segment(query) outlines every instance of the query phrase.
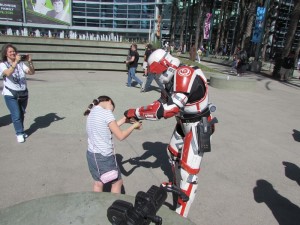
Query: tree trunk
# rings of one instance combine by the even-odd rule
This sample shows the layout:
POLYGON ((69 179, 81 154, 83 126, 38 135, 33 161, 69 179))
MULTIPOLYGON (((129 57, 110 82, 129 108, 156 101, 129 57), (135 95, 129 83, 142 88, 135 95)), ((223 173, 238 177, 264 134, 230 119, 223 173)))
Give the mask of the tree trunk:
POLYGON ((242 37, 241 44, 241 49, 244 49, 246 45, 247 47, 249 43, 249 42, 252 32, 253 24, 256 13, 257 0, 253 0, 255 1, 251 1, 249 7, 247 7, 247 12, 248 10, 247 17, 247 22, 245 27, 245 31, 242 37))
POLYGON ((178 10, 178 0, 173 0, 172 9, 171 25, 170 28, 170 43, 174 43, 175 41, 176 26, 176 22, 178 21, 176 21, 178 10))
POLYGON ((286 57, 289 53, 291 49, 295 34, 299 20, 300 16, 300 0, 294 0, 294 7, 292 12, 291 13, 290 22, 286 36, 287 37, 285 41, 284 47, 282 53, 282 58, 286 57))
POLYGON ((229 12, 228 7, 229 3, 228 0, 225 0, 224 5, 225 3, 224 10, 224 14, 222 22, 222 28, 221 35, 220 39, 222 43, 223 43, 226 48, 226 51, 228 51, 227 40, 228 39, 224 37, 228 36, 226 34, 228 31, 228 29, 225 29, 227 22, 228 19, 231 12, 229 12))
MULTIPOLYGON (((188 19, 189 21, 189 27, 188 25, 190 37, 189 43, 190 45, 190 48, 194 42, 193 43, 193 38, 195 35, 195 31, 194 27, 195 21, 195 0, 193 0, 190 12, 189 13, 188 19)), ((197 48, 197 45, 196 46, 197 48)))
POLYGON ((225 1, 223 0, 221 4, 220 14, 218 22, 218 26, 216 35, 215 48, 215 53, 217 54, 219 53, 220 39, 222 27, 223 15, 225 14, 224 11, 225 1))
POLYGON ((238 19, 238 24, 236 24, 237 29, 239 29, 240 30, 236 33, 235 44, 235 49, 234 54, 239 50, 237 49, 241 49, 241 38, 244 31, 244 23, 246 15, 246 11, 245 0, 241 0, 240 3, 240 11, 238 19))
POLYGON ((199 43, 200 31, 201 27, 202 27, 201 25, 203 21, 202 18, 203 12, 202 8, 203 10, 203 2, 204 2, 203 0, 199 0, 197 7, 197 19, 196 23, 195 40, 195 44, 197 48, 201 45, 202 45, 202 42, 199 43))
POLYGON ((185 28, 186 12, 187 8, 186 6, 187 0, 183 0, 183 5, 181 17, 180 26, 180 45, 183 50, 184 50, 183 42, 185 28))

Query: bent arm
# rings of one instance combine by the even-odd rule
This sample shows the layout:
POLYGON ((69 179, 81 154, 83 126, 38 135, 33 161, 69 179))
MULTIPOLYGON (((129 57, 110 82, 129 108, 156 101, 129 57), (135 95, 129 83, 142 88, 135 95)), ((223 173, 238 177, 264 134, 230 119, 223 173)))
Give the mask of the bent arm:
POLYGON ((117 139, 121 141, 125 139, 131 134, 134 129, 139 129, 141 126, 142 125, 138 122, 136 122, 132 125, 126 129, 125 130, 121 130, 117 122, 115 120, 109 123, 109 127, 111 131, 116 137, 117 139))
POLYGON ((167 103, 163 103, 159 101, 156 101, 151 104, 150 105, 138 108, 135 110, 135 114, 138 119, 153 120, 158 120, 162 118, 162 117, 166 119, 174 116, 178 114, 180 111, 185 105, 187 101, 187 97, 185 94, 181 93, 174 93, 171 98, 173 100, 167 103))
POLYGON ((18 62, 16 61, 12 63, 10 67, 7 66, 7 64, 5 64, 7 68, 8 67, 7 69, 3 70, 3 75, 8 77, 8 76, 12 75, 14 71, 17 66, 18 62))
POLYGON ((135 56, 131 56, 130 60, 126 61, 126 63, 130 63, 134 62, 135 58, 135 56))
POLYGON ((26 72, 27 74, 31 75, 35 74, 35 68, 34 68, 31 56, 32 55, 28 55, 28 64, 29 66, 26 72))

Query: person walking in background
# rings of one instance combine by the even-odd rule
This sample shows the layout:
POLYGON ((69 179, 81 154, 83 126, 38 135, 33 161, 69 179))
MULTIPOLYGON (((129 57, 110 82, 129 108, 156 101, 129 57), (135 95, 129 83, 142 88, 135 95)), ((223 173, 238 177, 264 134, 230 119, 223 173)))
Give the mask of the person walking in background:
POLYGON ((231 67, 231 72, 230 70, 231 73, 235 73, 237 66, 237 56, 235 53, 233 56, 233 59, 231 67))
POLYGON ((159 87, 161 91, 162 90, 165 88, 163 84, 162 83, 159 78, 161 75, 154 74, 152 73, 148 73, 147 79, 146 80, 143 84, 142 89, 141 87, 141 92, 146 92, 148 91, 153 80, 155 80, 155 81, 159 87))
POLYGON ((146 49, 144 60, 146 61, 147 65, 147 70, 146 68, 147 74, 147 78, 145 82, 144 81, 141 90, 141 92, 147 92, 153 80, 155 80, 160 89, 164 89, 164 85, 160 82, 159 77, 161 75, 157 75, 152 73, 148 73, 148 62, 147 62, 149 57, 154 50, 151 44, 148 44, 147 47, 147 51, 146 49))
POLYGON ((170 54, 172 55, 174 52, 174 44, 171 44, 170 49, 170 54))
POLYGON ((149 56, 153 51, 153 48, 151 44, 147 44, 146 47, 144 55, 144 60, 143 64, 144 74, 143 76, 147 76, 148 72, 148 65, 147 61, 149 56))
MULTIPOLYGON (((298 73, 300 73, 300 57, 298 58, 297 67, 298 73)), ((300 74, 298 78, 300 79, 300 74)))
POLYGON ((244 50, 240 50, 242 51, 239 51, 236 57, 236 68, 237 76, 241 76, 246 71, 247 67, 248 59, 248 55, 246 51, 244 50))
POLYGON ((133 79, 138 82, 141 88, 143 83, 136 75, 135 75, 138 64, 139 59, 139 55, 137 51, 137 46, 136 44, 132 44, 131 47, 130 55, 130 59, 125 61, 125 62, 128 66, 129 67, 128 74, 127 86, 130 87, 131 87, 132 79, 133 79))
POLYGON ((282 65, 280 70, 280 74, 281 76, 280 81, 286 81, 288 80, 290 75, 293 73, 295 61, 295 52, 293 51, 291 51, 287 57, 284 57, 282 65))
POLYGON ((199 47, 197 51, 197 57, 198 63, 200 63, 202 54, 202 51, 200 47, 199 47))
POLYGON ((11 117, 17 137, 17 141, 22 144, 27 136, 24 132, 24 116, 25 112, 28 102, 28 94, 26 78, 26 74, 33 75, 35 71, 32 61, 31 55, 25 55, 21 56, 17 51, 16 47, 11 44, 7 44, 2 47, 1 55, 2 61, 0 64, 0 73, 3 77, 3 89, 2 94, 8 109, 10 111, 11 117), (29 66, 28 66, 22 61, 27 61, 29 66))
POLYGON ((84 116, 87 116, 86 128, 88 139, 88 149, 86 154, 89 170, 94 180, 93 191, 96 192, 102 192, 105 183, 112 183, 111 192, 116 193, 121 193, 121 190, 123 183, 120 170, 116 160, 113 141, 112 134, 119 140, 121 141, 127 138, 131 134, 134 129, 141 129, 142 125, 140 122, 134 122, 131 126, 124 130, 120 130, 120 126, 130 121, 124 117, 117 122, 113 114, 115 107, 113 100, 107 96, 100 96, 89 105, 87 110, 84 112, 84 116))

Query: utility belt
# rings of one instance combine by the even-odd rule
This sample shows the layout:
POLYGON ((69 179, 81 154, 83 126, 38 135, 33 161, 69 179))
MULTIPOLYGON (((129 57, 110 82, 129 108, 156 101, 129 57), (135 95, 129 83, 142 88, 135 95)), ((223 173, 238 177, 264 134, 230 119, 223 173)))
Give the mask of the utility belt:
POLYGON ((203 113, 194 115, 191 117, 179 117, 180 121, 183 123, 193 123, 198 122, 204 117, 209 117, 210 115, 210 111, 208 107, 203 113))
POLYGON ((219 122, 215 116, 211 121, 208 121, 208 117, 210 116, 211 112, 215 111, 215 105, 213 109, 212 107, 207 107, 204 112, 200 114, 194 115, 193 116, 188 118, 183 116, 183 118, 179 117, 180 121, 183 123, 191 123, 200 122, 196 125, 195 130, 197 135, 198 145, 198 154, 201 154, 205 152, 210 152, 211 150, 210 136, 213 134, 214 130, 214 124, 219 122))

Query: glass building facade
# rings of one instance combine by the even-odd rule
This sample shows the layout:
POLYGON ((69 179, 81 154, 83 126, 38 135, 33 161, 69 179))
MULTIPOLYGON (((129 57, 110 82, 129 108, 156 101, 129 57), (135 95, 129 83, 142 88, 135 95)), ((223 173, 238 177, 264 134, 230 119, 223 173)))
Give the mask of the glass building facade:
MULTIPOLYGON (((34 7, 37 0, 0 0, 0 4, 11 5, 11 11, 15 8, 20 9, 14 13, 19 14, 18 21, 10 18, 0 18, 0 26, 1 30, 5 30, 9 26, 14 30, 16 26, 28 27, 29 30, 39 29, 46 34, 49 29, 56 31, 63 30, 66 32, 70 30, 80 33, 89 32, 104 34, 112 34, 119 35, 125 38, 149 39, 153 40, 161 33, 157 30, 167 30, 170 22, 171 8, 172 0, 64 0, 70 11, 70 22, 68 25, 65 21, 51 20, 47 16, 34 12, 34 7), (162 18, 161 22, 158 18, 162 18), (162 23, 165 26, 161 27, 162 23)), ((51 0, 46 0, 46 6, 52 6, 51 0)))

